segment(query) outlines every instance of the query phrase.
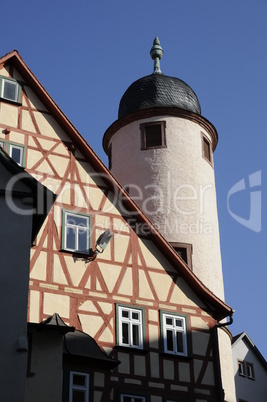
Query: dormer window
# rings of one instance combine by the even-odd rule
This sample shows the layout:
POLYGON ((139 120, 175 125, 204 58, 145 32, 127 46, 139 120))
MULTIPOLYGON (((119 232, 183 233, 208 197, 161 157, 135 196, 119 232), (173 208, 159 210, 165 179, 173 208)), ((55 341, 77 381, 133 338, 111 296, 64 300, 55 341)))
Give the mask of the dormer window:
POLYGON ((19 103, 20 101, 20 86, 16 81, 12 79, 6 78, 1 77, 1 98, 5 99, 9 101, 19 103))
POLYGON ((145 150, 146 149, 161 148, 166 147, 165 121, 159 121, 157 122, 140 124, 141 136, 141 149, 145 150))

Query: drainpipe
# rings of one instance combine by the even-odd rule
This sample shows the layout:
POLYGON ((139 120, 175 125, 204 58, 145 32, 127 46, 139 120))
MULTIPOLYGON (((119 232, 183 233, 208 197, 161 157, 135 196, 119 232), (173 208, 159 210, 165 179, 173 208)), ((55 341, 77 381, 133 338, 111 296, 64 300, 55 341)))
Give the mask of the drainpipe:
POLYGON ((219 351, 218 332, 218 328, 222 328, 231 325, 233 322, 233 315, 234 311, 231 311, 231 312, 229 316, 229 321, 221 323, 218 323, 212 328, 213 334, 214 358, 214 362, 215 366, 214 368, 215 376, 215 381, 216 389, 218 390, 217 395, 217 401, 219 402, 223 402, 225 401, 224 396, 225 395, 224 390, 222 384, 221 371, 220 358, 219 351))

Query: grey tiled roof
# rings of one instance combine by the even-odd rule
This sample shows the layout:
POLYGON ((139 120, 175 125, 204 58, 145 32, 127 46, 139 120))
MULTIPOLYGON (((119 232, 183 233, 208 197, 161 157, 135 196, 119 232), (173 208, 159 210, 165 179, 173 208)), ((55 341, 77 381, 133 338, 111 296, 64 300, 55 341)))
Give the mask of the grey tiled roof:
POLYGON ((201 114, 201 108, 197 97, 194 91, 183 81, 177 78, 163 75, 164 74, 151 74, 140 79, 131 84, 122 97, 119 105, 118 118, 121 118, 133 112, 143 109, 155 107, 177 107, 197 114, 201 114))

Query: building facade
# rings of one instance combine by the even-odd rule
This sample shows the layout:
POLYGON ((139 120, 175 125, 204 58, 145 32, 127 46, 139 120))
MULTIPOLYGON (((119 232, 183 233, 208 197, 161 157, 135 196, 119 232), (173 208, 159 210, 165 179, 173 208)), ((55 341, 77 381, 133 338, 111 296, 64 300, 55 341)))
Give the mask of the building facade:
POLYGON ((266 361, 246 332, 240 334, 233 337, 232 347, 233 353, 233 362, 236 391, 236 397, 238 402, 253 402, 251 401, 263 402, 266 400, 267 390, 267 363, 266 361))
MULTIPOLYGON (((0 143, 9 155, 30 174, 57 195, 55 201, 31 248, 28 311, 28 321, 31 334, 40 325, 51 321, 55 312, 60 319, 61 325, 75 328, 75 336, 69 330, 60 337, 56 336, 58 321, 52 325, 55 356, 63 349, 61 367, 64 371, 62 395, 59 390, 53 400, 96 402, 118 401, 124 402, 231 401, 231 383, 222 382, 223 363, 219 354, 220 332, 230 337, 223 321, 232 316, 232 309, 192 269, 184 258, 171 245, 172 239, 165 238, 150 221, 147 216, 99 159, 40 84, 18 53, 14 51, 0 59, 0 143), (98 248, 100 239, 111 231, 112 236, 104 251, 98 248)), ((26 392, 28 402, 36 393, 38 376, 34 380, 34 372, 30 371, 33 380, 28 379, 27 384, 32 387, 32 392, 26 392)), ((49 349, 46 339, 39 335, 34 352, 43 344, 49 349)), ((210 138, 209 126, 204 133, 210 138)), ((46 381, 44 376, 39 376, 40 381, 46 381)), ((28 358, 32 354, 29 345, 28 358)), ((51 358, 46 367, 53 363, 51 358)), ((45 371, 37 366, 36 370, 45 371)))

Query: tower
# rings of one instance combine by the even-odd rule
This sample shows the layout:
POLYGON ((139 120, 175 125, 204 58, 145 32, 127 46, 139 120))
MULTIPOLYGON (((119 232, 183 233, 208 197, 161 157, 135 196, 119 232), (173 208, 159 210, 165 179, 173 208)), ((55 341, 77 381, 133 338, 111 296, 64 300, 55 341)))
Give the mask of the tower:
MULTIPOLYGON (((218 137, 215 127, 201 115, 201 108, 197 96, 190 86, 178 78, 164 75, 160 68, 160 60, 163 54, 158 38, 155 38, 150 54, 154 62, 154 70, 152 74, 141 78, 131 84, 122 97, 119 105, 118 118, 105 132, 103 140, 103 147, 108 156, 111 171, 150 219, 153 224, 182 257, 205 286, 224 301, 224 288, 222 272, 213 157, 213 153, 217 145, 218 137)), ((231 356, 231 344, 228 331, 220 329, 219 338, 222 379, 227 401, 235 401, 234 391, 233 374, 229 367, 231 356)))
POLYGON ((132 197, 139 205, 168 242, 175 247, 187 261, 201 281, 220 298, 224 299, 223 279, 222 274, 214 172, 213 161, 213 152, 216 147, 218 138, 216 128, 202 116, 199 101, 193 90, 182 80, 162 74, 159 65, 159 60, 163 52, 156 37, 150 53, 154 59, 154 73, 136 81, 126 90, 120 102, 118 120, 109 127, 104 136, 104 149, 108 153, 112 172, 127 189, 132 197))

